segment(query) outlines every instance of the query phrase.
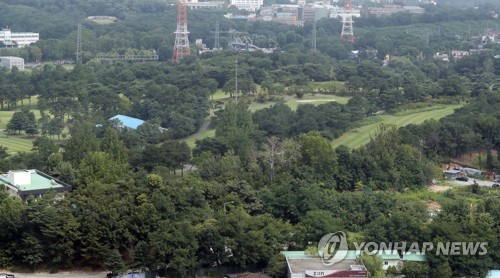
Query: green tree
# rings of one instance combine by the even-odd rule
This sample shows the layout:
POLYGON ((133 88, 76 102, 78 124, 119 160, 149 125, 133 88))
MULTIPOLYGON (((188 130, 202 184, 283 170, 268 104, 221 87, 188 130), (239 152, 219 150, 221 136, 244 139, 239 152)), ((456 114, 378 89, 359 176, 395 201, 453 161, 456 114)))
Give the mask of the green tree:
POLYGON ((70 137, 65 143, 64 152, 63 152, 65 160, 69 162, 74 166, 78 166, 80 162, 84 157, 93 152, 98 151, 99 147, 99 143, 97 139, 95 134, 93 125, 89 122, 77 122, 70 127, 70 137))
POLYGON ((79 185, 87 185, 98 182, 109 184, 115 183, 119 180, 124 180, 128 167, 126 163, 115 159, 111 154, 103 152, 94 152, 86 155, 82 160, 79 167, 79 185))
POLYGON ((120 162, 127 162, 127 150, 123 142, 119 138, 116 129, 109 127, 105 131, 100 144, 101 151, 108 153, 116 160, 120 162))
POLYGON ((38 236, 43 247, 44 261, 49 264, 53 269, 57 269, 61 267, 68 267, 72 265, 72 261, 77 251, 77 247, 75 243, 75 239, 80 237, 79 229, 80 225, 76 218, 73 214, 73 210, 70 204, 67 200, 57 200, 55 193, 50 192, 40 198, 35 202, 29 202, 28 215, 29 222, 37 228, 38 236))
POLYGON ((402 273, 403 274, 407 277, 412 278, 427 277, 429 272, 429 267, 426 263, 412 262, 411 262, 407 261, 409 262, 404 262, 402 273))
POLYGON ((333 175, 336 171, 337 163, 337 158, 335 152, 330 143, 327 139, 323 138, 319 132, 311 132, 301 137, 301 147, 302 159, 305 165, 307 165, 311 167, 315 173, 322 175, 324 177, 333 175))
POLYGON ((111 271, 112 274, 117 275, 124 273, 127 269, 120 253, 118 250, 114 249, 109 252, 104 262, 104 266, 107 270, 111 271))
POLYGON ((7 129, 9 132, 13 132, 18 131, 19 133, 23 130, 27 130, 36 127, 36 123, 35 118, 35 114, 27 109, 23 109, 20 111, 14 112, 13 116, 12 117, 7 124, 7 129))
POLYGON ((39 137, 33 141, 33 146, 32 151, 37 151, 42 161, 46 161, 50 155, 54 153, 59 152, 59 146, 54 143, 55 142, 46 137, 39 137))
POLYGON ((41 242, 34 236, 28 233, 24 233, 21 238, 21 242, 20 246, 17 250, 17 254, 22 258, 22 262, 28 264, 33 271, 35 270, 39 263, 43 262, 43 248, 41 242))
POLYGON ((251 113, 248 109, 248 104, 241 102, 231 102, 226 105, 224 109, 219 115, 216 130, 216 137, 222 138, 226 145, 238 155, 244 158, 253 146, 253 142, 252 138, 254 135, 255 128, 253 124, 251 113))
POLYGON ((380 256, 374 256, 363 254, 365 255, 361 255, 359 259, 362 261, 366 268, 369 273, 370 277, 379 278, 383 278, 384 276, 382 263, 384 262, 380 256))
POLYGON ((287 264, 285 256, 282 254, 276 254, 269 260, 266 270, 267 268, 267 274, 271 276, 273 278, 283 278, 287 277, 288 270, 287 269, 287 264))

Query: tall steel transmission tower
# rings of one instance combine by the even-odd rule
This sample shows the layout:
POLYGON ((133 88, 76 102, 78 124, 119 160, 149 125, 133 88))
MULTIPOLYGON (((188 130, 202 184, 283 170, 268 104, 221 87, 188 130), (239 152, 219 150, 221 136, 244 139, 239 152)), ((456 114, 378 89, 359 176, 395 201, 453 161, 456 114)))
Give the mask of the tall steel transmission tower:
POLYGON ((344 12, 343 19, 342 23, 343 23, 341 35, 341 39, 346 42, 353 43, 354 43, 353 23, 353 19, 352 8, 353 7, 352 0, 345 0, 344 3, 344 12))
POLYGON ((82 28, 81 24, 78 24, 77 38, 76 49, 76 63, 82 63, 82 50, 81 33, 81 28, 82 28))
POLYGON ((175 32, 174 31, 175 37, 175 42, 173 52, 172 62, 177 63, 181 61, 184 56, 190 55, 190 49, 188 35, 189 33, 187 29, 187 17, 186 4, 186 0, 178 0, 177 28, 175 32))
POLYGON ((220 46, 219 37, 220 37, 219 22, 220 21, 216 21, 215 31, 215 35, 214 50, 219 50, 220 46))
POLYGON ((316 48, 317 44, 317 37, 316 26, 317 28, 316 24, 316 20, 315 18, 313 23, 312 38, 312 51, 316 51, 317 47, 316 48))

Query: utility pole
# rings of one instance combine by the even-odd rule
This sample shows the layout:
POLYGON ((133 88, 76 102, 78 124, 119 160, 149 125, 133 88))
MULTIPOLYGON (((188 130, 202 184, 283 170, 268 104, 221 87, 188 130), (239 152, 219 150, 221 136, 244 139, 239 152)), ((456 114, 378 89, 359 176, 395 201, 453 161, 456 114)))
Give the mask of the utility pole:
POLYGON ((82 27, 80 23, 78 25, 77 37, 76 50, 76 59, 75 63, 82 63, 82 50, 81 33, 81 29, 82 27))
POLYGON ((175 33, 174 31, 175 37, 175 42, 174 46, 172 59, 172 63, 178 63, 182 60, 184 56, 190 55, 190 49, 188 35, 189 33, 187 29, 187 17, 186 4, 186 0, 179 0, 178 3, 177 26, 175 33))
POLYGON ((238 60, 235 60, 235 98, 237 102, 238 100, 238 60))

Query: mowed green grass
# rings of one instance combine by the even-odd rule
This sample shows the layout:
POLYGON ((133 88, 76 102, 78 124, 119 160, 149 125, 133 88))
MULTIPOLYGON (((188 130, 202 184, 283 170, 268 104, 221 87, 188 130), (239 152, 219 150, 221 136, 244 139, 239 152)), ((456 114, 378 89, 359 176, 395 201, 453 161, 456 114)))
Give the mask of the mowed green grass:
POLYGON ((9 135, 8 137, 5 133, 1 133, 3 134, 0 134, 0 145, 8 148, 7 152, 11 154, 13 153, 24 152, 29 152, 32 150, 33 144, 32 146, 33 139, 27 139, 22 136, 20 137, 16 135, 17 136, 13 136, 9 135))
POLYGON ((340 137, 334 140, 331 144, 335 147, 342 145, 352 148, 357 148, 369 142, 371 136, 374 136, 379 125, 383 123, 386 124, 390 124, 399 127, 405 126, 409 124, 419 124, 430 119, 439 119, 453 113, 455 109, 461 107, 461 105, 448 105, 444 106, 435 107, 437 109, 420 111, 416 110, 415 113, 408 111, 393 115, 383 115, 377 116, 377 121, 349 131, 345 133, 340 137))
MULTIPOLYGON (((342 97, 333 95, 315 94, 307 94, 299 99, 295 97, 291 97, 285 101, 285 104, 289 106, 293 110, 295 111, 299 105, 304 104, 310 104, 317 105, 326 103, 334 101, 344 105, 350 99, 347 97, 342 97)), ((268 108, 277 103, 273 102, 260 103, 254 102, 250 104, 249 109, 250 111, 254 112, 261 109, 268 108)))
MULTIPOLYGON (((14 113, 22 108, 19 101, 17 110, 9 111, 0 111, 0 145, 8 148, 8 153, 27 152, 32 151, 32 143, 34 139, 26 137, 22 131, 21 134, 23 135, 9 135, 4 131, 8 123, 12 117, 14 113)), ((34 112, 36 118, 39 119, 40 117, 40 111, 36 109, 31 109, 32 112, 34 112)), ((37 98, 33 98, 31 103, 31 107, 35 106, 37 102, 37 98)), ((24 100, 25 107, 27 108, 28 100, 24 100)))
POLYGON ((196 146, 195 142, 197 141, 195 140, 202 140, 206 138, 213 137, 215 137, 215 129, 213 128, 209 128, 202 133, 197 136, 192 136, 188 137, 185 141, 189 146, 190 148, 194 148, 196 146))

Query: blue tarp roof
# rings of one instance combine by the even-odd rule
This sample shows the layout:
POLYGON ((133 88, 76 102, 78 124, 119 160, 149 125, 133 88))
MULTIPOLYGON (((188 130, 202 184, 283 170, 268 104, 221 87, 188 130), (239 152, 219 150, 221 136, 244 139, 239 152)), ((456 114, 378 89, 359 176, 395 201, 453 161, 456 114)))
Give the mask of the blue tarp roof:
POLYGON ((130 128, 133 129, 137 129, 138 126, 142 125, 145 121, 135 118, 119 114, 114 116, 109 119, 110 120, 118 119, 124 127, 130 128))

